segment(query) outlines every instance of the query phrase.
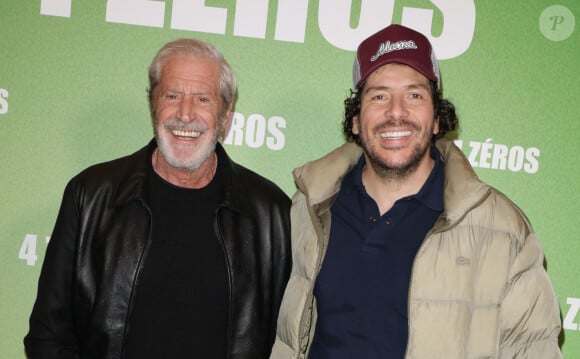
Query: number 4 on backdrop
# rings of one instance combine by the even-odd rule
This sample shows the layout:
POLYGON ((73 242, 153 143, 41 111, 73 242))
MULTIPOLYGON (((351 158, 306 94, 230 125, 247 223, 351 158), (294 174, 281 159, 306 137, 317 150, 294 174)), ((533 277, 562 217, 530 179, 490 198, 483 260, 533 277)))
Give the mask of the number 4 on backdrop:
MULTIPOLYGON (((37 253, 37 242, 38 236, 35 234, 26 234, 23 241, 19 251, 18 258, 26 261, 27 266, 35 266, 36 262, 38 258, 37 253)), ((46 236, 45 239, 46 245, 50 240, 50 236, 46 236)))

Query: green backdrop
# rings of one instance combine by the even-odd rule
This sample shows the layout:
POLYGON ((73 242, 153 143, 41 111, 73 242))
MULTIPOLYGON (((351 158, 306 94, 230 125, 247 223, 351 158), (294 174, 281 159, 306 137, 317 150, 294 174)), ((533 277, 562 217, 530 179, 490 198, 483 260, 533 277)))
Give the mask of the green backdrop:
POLYGON ((143 146, 152 136, 146 99, 147 67, 159 46, 176 37, 197 37, 218 45, 232 65, 240 83, 232 130, 225 146, 234 159, 277 182, 289 195, 295 192, 290 170, 341 145, 342 103, 350 88, 354 50, 361 39, 389 23, 402 23, 420 30, 432 39, 442 69, 444 93, 458 108, 461 129, 457 142, 468 156, 481 178, 504 192, 525 210, 539 235, 546 253, 547 267, 559 299, 563 323, 562 348, 566 358, 580 358, 580 287, 576 272, 580 255, 580 235, 575 230, 579 217, 579 171, 575 161, 579 146, 580 34, 576 21, 580 14, 579 0, 494 1, 490 0, 318 0, 222 0, 34 0, 0 2, 0 303, 0 358, 24 358, 22 339, 35 295, 38 275, 64 187, 69 178, 90 164, 125 155, 143 146))

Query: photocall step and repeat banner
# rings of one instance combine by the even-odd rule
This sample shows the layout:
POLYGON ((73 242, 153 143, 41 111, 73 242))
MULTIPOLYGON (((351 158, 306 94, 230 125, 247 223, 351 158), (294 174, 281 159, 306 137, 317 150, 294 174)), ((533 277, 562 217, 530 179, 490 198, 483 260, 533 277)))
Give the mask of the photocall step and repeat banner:
POLYGON ((580 0, 491 1, 487 0, 177 0, 35 0, 31 1, 0 1, 0 358, 24 358, 22 339, 28 328, 28 319, 36 293, 37 281, 64 187, 71 177, 89 165, 133 153, 153 137, 146 98, 147 68, 157 50, 167 41, 181 37, 196 37, 215 44, 232 64, 240 85, 231 129, 224 146, 234 159, 273 180, 291 196, 295 189, 290 170, 320 156, 344 142, 341 132, 343 101, 352 86, 353 53, 361 40, 392 22, 410 26, 430 37, 440 62, 445 96, 456 105, 461 122, 456 141, 482 179, 504 192, 526 212, 541 240, 546 256, 546 266, 558 296, 563 326, 561 345, 565 358, 580 358, 580 235, 578 230, 580 193, 578 153, 580 149, 580 0))

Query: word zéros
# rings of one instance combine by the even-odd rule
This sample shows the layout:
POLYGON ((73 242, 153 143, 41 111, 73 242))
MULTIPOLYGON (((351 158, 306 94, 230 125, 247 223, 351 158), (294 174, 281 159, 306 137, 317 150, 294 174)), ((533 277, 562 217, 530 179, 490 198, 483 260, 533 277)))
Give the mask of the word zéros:
POLYGON ((478 168, 484 168, 502 170, 508 170, 514 172, 519 172, 523 170, 527 173, 532 174, 538 172, 539 166, 538 158, 540 155, 540 151, 537 147, 524 148, 521 146, 513 146, 509 147, 503 144, 493 144, 491 138, 484 142, 470 141, 466 147, 462 140, 454 140, 455 144, 464 152, 472 166, 478 168))

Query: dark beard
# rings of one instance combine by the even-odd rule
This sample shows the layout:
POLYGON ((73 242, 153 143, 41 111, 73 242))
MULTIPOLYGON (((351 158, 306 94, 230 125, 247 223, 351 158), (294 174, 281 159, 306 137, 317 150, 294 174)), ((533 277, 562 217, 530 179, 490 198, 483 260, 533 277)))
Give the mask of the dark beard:
MULTIPOLYGON (((382 178, 387 179, 403 179, 412 175, 418 168, 423 157, 430 149, 430 143, 425 144, 424 148, 419 144, 414 147, 408 162, 403 166, 395 168, 391 167, 378 156, 372 153, 368 149, 367 144, 363 141, 361 145, 375 173, 382 178)), ((416 130, 416 131, 420 131, 420 126, 412 122, 405 119, 399 120, 388 120, 375 126, 372 131, 375 133, 387 128, 397 126, 407 126, 416 130)), ((427 133, 432 133, 433 127, 429 128, 427 133)), ((362 132, 362 130, 359 123, 359 132, 362 132)))
POLYGON ((371 153, 367 149, 363 142, 363 149, 375 173, 382 178, 387 179, 401 179, 406 178, 413 174, 417 169, 425 153, 430 150, 430 146, 428 145, 423 148, 416 146, 413 150, 407 164, 400 167, 391 167, 375 154, 371 153))

